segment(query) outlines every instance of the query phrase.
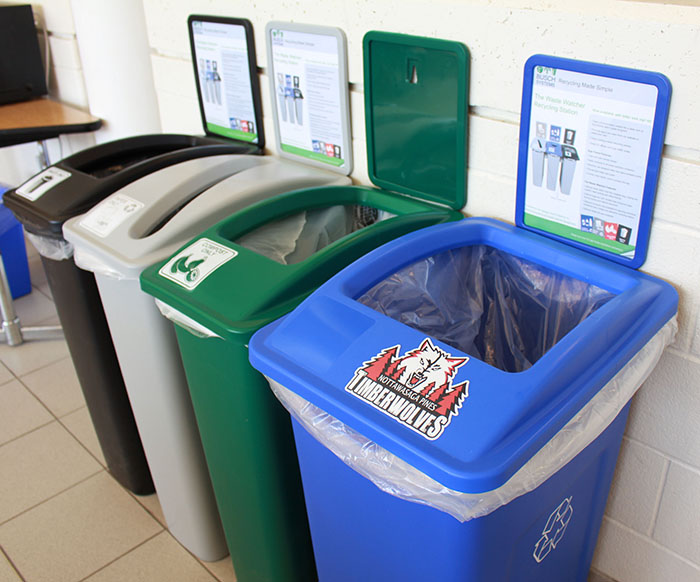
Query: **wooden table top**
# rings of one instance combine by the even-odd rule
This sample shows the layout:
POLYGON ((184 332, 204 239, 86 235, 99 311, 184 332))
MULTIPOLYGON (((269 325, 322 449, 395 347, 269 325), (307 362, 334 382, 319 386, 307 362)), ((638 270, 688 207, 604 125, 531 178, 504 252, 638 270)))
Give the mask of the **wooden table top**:
POLYGON ((102 120, 90 114, 46 97, 0 106, 0 146, 4 146, 46 139, 69 133, 76 133, 97 130, 102 124, 102 120))

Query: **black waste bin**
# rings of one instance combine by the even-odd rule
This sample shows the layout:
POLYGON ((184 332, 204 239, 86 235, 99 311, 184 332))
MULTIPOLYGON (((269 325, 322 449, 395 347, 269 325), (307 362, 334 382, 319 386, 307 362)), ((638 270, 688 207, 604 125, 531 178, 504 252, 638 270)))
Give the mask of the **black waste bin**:
POLYGON ((218 140, 181 135, 150 135, 124 139, 100 145, 67 158, 37 175, 17 189, 7 193, 4 198, 5 204, 23 224, 28 236, 39 252, 77 375, 109 470, 123 486, 138 494, 152 493, 154 488, 133 417, 93 274, 77 268, 72 258, 72 249, 62 236, 62 226, 67 219, 81 214, 124 185, 161 168, 195 157, 219 159, 222 153, 251 153, 253 145, 225 144, 218 140))
MULTIPOLYGON (((65 221, 86 212, 105 198, 130 183, 154 172, 179 164, 188 163, 194 172, 207 172, 213 184, 227 175, 227 162, 233 154, 262 154, 264 143, 259 87, 251 24, 246 20, 231 18, 213 18, 217 32, 229 30, 246 39, 249 66, 247 71, 250 94, 246 109, 253 112, 257 133, 232 131, 212 123, 199 99, 205 136, 166 134, 136 136, 98 145, 70 156, 39 173, 16 189, 5 194, 4 203, 22 223, 30 239, 39 251, 73 363, 109 470, 120 484, 137 494, 153 494, 154 488, 93 274, 77 268, 72 257, 72 247, 63 237, 62 228, 65 221)), ((198 17, 190 21, 190 31, 197 22, 205 22, 208 17, 198 17)), ((231 82, 240 83, 240 78, 231 77, 231 82)))

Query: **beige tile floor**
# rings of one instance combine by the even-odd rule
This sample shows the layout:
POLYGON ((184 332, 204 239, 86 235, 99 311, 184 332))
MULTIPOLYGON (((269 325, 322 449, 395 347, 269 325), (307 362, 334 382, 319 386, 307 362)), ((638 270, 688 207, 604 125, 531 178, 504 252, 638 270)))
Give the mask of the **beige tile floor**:
MULTIPOLYGON (((166 530, 156 495, 137 497, 118 485, 107 472, 66 345, 64 341, 39 341, 12 347, 0 344, 0 582, 180 582, 233 582, 236 578, 229 558, 213 563, 200 562, 181 546, 166 530)), ((32 293, 14 302, 22 325, 50 325, 58 322, 38 254, 28 245, 33 288, 32 293)))

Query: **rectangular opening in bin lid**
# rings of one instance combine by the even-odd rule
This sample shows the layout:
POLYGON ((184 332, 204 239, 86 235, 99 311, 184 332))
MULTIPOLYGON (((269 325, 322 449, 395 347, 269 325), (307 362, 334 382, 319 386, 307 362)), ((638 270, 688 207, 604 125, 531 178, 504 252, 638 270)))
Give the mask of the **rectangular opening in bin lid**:
MULTIPOLYGON (((521 372, 530 368, 549 350, 580 323, 616 295, 602 288, 487 245, 474 245, 444 251, 408 265, 378 283, 359 297, 358 301, 389 317, 438 340, 505 372, 521 372)), ((445 369, 436 353, 433 364, 426 353, 427 368, 405 380, 407 384, 420 391, 430 384, 431 368, 442 374, 445 369)), ((439 396, 436 386, 427 398, 439 396)))
POLYGON ((268 54, 268 72, 276 141, 280 156, 299 161, 349 176, 353 166, 349 104, 346 37, 340 28, 285 22, 270 22, 266 27, 266 38, 268 54))
POLYGON ((535 54, 525 64, 521 117, 516 208, 516 225, 633 268, 641 267, 646 257, 651 220, 671 93, 670 81, 662 74, 535 54))
POLYGON ((87 156, 82 160, 78 157, 63 161, 77 170, 98 179, 110 177, 131 167, 155 157, 191 147, 196 143, 195 138, 188 136, 173 135, 167 142, 156 138, 151 141, 144 135, 142 146, 131 149, 124 146, 102 156, 87 156))
POLYGON ((256 144, 262 148, 265 144, 260 90, 252 25, 249 20, 241 18, 192 15, 188 18, 189 36, 200 110, 204 129, 207 135, 256 144))
POLYGON ((366 132, 369 176, 373 183, 382 188, 461 209, 466 202, 468 96, 468 80, 469 62, 467 48, 461 43, 438 39, 371 31, 364 36, 364 80, 366 132))

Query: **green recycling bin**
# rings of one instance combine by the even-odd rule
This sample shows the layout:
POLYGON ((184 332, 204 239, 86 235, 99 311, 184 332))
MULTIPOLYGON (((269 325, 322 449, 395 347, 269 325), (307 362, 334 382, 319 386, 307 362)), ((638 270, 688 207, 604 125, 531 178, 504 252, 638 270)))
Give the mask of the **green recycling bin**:
MULTIPOLYGON (((255 331, 292 310, 321 283, 367 252, 395 238, 427 226, 461 219, 466 196, 467 50, 461 43, 373 32, 365 37, 365 102, 370 176, 378 188, 359 186, 333 186, 299 190, 272 198, 240 211, 206 231, 166 261, 150 267, 141 274, 141 288, 154 297, 163 314, 175 323, 176 333, 217 502, 238 581, 304 581, 317 580, 290 417, 269 390, 265 378, 248 364, 248 342, 255 331), (405 72, 405 62, 415 62, 420 70, 405 72), (410 83, 417 73, 421 83, 410 83)), ((363 321, 354 319, 337 334, 361 334, 363 321)), ((309 360, 322 367, 330 354, 309 353, 309 360)))

